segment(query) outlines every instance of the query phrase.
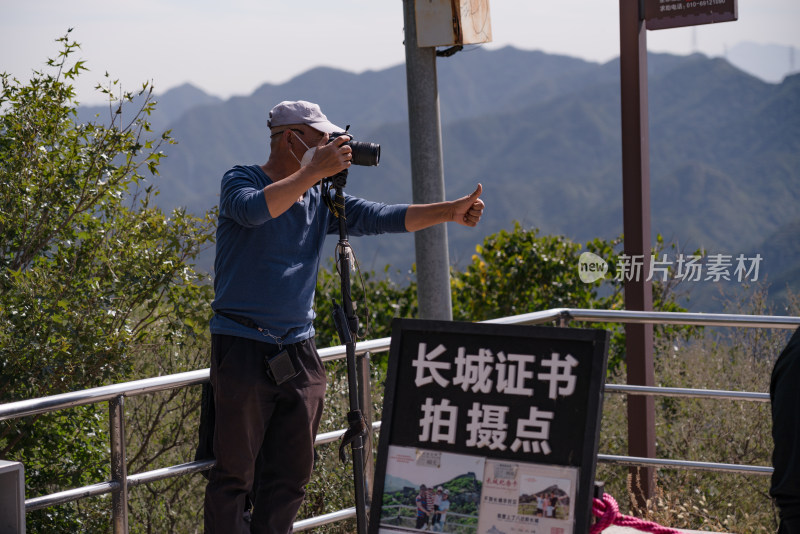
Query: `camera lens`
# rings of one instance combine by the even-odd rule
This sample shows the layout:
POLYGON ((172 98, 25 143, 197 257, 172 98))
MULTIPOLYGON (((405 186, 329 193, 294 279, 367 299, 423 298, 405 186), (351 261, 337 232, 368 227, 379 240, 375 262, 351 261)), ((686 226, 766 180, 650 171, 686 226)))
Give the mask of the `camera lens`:
POLYGON ((357 142, 352 140, 347 143, 352 149, 352 164, 363 166, 376 166, 379 164, 380 156, 380 145, 376 143, 364 142, 357 142))

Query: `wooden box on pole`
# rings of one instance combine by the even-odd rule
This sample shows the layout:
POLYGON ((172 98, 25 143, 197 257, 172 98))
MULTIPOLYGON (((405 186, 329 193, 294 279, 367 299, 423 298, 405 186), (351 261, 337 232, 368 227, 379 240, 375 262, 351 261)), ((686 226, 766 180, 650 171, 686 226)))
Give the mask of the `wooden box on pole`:
POLYGON ((418 47, 451 46, 455 45, 474 44, 489 42, 492 38, 491 31, 489 0, 416 0, 415 5, 416 11, 417 41, 418 47))

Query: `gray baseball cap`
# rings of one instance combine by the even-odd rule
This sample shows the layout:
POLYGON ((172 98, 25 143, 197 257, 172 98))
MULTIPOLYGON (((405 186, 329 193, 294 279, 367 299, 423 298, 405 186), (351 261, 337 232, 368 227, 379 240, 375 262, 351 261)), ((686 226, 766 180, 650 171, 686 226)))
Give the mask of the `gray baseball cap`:
POLYGON ((343 132, 344 129, 330 122, 317 104, 305 101, 284 101, 273 107, 269 114, 268 127, 271 129, 280 126, 298 124, 305 124, 323 133, 328 133, 343 132))

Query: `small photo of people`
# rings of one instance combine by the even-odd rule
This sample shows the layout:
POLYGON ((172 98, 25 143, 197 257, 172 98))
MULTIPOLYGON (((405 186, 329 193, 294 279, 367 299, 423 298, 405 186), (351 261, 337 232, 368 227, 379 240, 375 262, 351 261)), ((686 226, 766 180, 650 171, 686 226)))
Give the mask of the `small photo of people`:
POLYGON ((560 519, 568 519, 570 510, 570 495, 560 487, 557 480, 539 478, 536 484, 521 488, 518 503, 518 514, 543 518, 560 519))
POLYGON ((383 492, 379 532, 441 532, 447 534, 465 534, 474 533, 477 526, 482 484, 480 476, 483 472, 484 458, 394 446, 390 446, 383 492))
POLYGON ((449 490, 439 486, 435 489, 421 485, 419 492, 415 498, 416 512, 416 520, 415 529, 422 530, 429 530, 435 532, 443 532, 443 527, 447 519, 447 514, 450 508, 449 490))

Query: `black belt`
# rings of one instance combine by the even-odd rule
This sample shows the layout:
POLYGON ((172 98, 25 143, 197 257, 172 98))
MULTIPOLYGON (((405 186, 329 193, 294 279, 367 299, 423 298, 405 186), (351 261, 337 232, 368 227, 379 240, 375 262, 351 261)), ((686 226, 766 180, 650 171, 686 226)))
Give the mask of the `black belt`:
POLYGON ((225 313, 227 312, 216 311, 215 313, 221 316, 231 320, 246 327, 262 331, 263 329, 257 325, 254 321, 249 318, 233 314, 225 313))

